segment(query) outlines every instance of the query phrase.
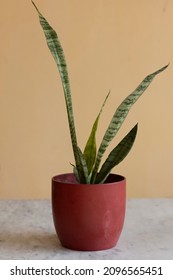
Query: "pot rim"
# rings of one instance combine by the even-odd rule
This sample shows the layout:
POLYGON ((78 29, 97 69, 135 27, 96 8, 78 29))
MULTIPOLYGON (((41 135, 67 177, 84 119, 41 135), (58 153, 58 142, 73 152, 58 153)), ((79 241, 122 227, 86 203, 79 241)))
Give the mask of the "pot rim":
POLYGON ((109 184, 107 185, 117 184, 121 182, 126 181, 126 178, 123 176, 119 174, 111 173, 109 175, 105 182, 100 184, 88 184, 78 183, 73 173, 62 173, 64 174, 59 174, 52 177, 52 182, 55 182, 60 183, 66 185, 76 185, 74 184, 86 186, 100 185, 104 185, 109 184))

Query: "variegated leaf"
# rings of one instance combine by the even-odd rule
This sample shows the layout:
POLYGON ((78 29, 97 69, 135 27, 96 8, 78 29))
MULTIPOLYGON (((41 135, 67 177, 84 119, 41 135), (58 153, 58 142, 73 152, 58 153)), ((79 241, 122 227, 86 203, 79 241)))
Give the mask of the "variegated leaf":
POLYGON ((77 147, 77 140, 75 128, 74 118, 73 111, 71 94, 70 85, 67 68, 67 66, 62 46, 55 31, 49 24, 47 21, 39 11, 34 2, 32 0, 32 2, 38 13, 41 26, 42 26, 46 39, 47 44, 59 70, 60 75, 63 87, 66 104, 67 113, 68 119, 71 138, 74 156, 75 157, 76 167, 78 170, 79 179, 83 181, 83 172, 80 158, 79 151, 77 147))
POLYGON ((104 107, 110 93, 110 90, 108 94, 106 97, 99 113, 94 123, 89 137, 87 141, 87 143, 85 147, 84 152, 83 154, 86 161, 86 162, 88 169, 89 174, 91 173, 93 166, 95 162, 96 154, 96 134, 98 126, 98 121, 99 123, 100 116, 104 107))
POLYGON ((90 183, 90 179, 87 166, 86 161, 82 153, 82 152, 78 146, 78 151, 80 166, 76 166, 77 170, 76 170, 78 174, 79 180, 80 178, 80 183, 84 184, 88 184, 90 183))
POLYGON ((136 137, 138 125, 136 124, 132 129, 121 141, 111 152, 105 161, 100 170, 96 178, 96 182, 94 183, 103 183, 106 179, 107 177, 110 173, 112 169, 113 168, 121 162, 127 155, 130 151, 134 143, 136 137))
POLYGON ((92 183, 94 183, 100 164, 101 160, 106 149, 110 143, 117 133, 125 119, 129 112, 132 106, 139 98, 144 92, 150 84, 156 75, 157 75, 163 71, 169 66, 167 65, 153 73, 147 76, 133 92, 128 96, 127 96, 117 109, 106 131, 98 151, 96 161, 93 172, 91 180, 92 183))

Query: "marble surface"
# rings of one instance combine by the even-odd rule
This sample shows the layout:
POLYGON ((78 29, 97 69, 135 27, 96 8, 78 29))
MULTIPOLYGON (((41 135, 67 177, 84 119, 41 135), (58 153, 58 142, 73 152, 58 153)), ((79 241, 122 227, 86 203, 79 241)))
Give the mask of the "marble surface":
POLYGON ((103 251, 93 252, 84 252, 69 250, 62 247, 55 233, 54 226, 52 221, 51 206, 50 201, 46 200, 21 200, 23 201, 14 200, 8 201, 4 200, 0 200, 0 259, 11 259, 15 260, 34 259, 49 259, 53 260, 74 259, 119 259, 169 259, 173 260, 173 199, 132 199, 127 201, 127 208, 124 228, 120 240, 115 248, 103 251))

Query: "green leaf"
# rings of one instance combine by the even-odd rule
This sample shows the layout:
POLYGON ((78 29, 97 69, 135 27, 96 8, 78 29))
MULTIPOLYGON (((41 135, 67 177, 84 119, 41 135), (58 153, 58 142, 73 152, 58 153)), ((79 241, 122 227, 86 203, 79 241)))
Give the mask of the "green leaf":
POLYGON ((166 66, 147 76, 132 93, 124 99, 124 100, 120 105, 115 112, 111 121, 106 131, 98 151, 96 160, 91 180, 92 183, 94 183, 100 164, 103 155, 111 141, 115 136, 123 123, 130 110, 132 106, 139 98, 144 92, 148 87, 156 75, 157 75, 163 71, 169 66, 167 64, 166 66))
POLYGON ((70 164, 73 168, 73 173, 76 179, 76 181, 80 183, 80 179, 78 173, 78 171, 75 165, 71 163, 70 164))
POLYGON ((86 161, 82 153, 82 152, 78 146, 79 163, 79 166, 76 166, 77 170, 76 169, 75 174, 78 174, 77 177, 79 177, 80 179, 80 183, 84 184, 88 184, 90 183, 90 179, 87 166, 86 161), (79 172, 80 174, 80 176, 82 175, 82 177, 80 177, 79 176, 79 172))
POLYGON ((106 179, 110 173, 112 169, 113 168, 121 162, 127 155, 130 151, 134 143, 136 137, 138 126, 138 124, 136 124, 132 129, 121 141, 111 152, 105 161, 100 170, 96 178, 96 183, 103 183, 106 179))
POLYGON ((51 27, 47 21, 39 11, 33 1, 32 2, 38 13, 41 26, 42 26, 46 39, 47 44, 50 51, 55 61, 59 71, 63 87, 67 113, 70 132, 73 150, 74 155, 77 169, 79 168, 78 173, 80 180, 83 181, 83 172, 79 153, 76 134, 75 127, 73 111, 71 93, 70 84, 68 75, 67 66, 64 54, 63 49, 56 33, 52 27, 51 27))
POLYGON ((110 92, 110 90, 108 94, 106 97, 99 113, 94 123, 89 137, 87 141, 87 143, 84 150, 84 154, 83 154, 86 161, 87 166, 89 174, 91 173, 93 166, 95 162, 96 154, 96 134, 98 126, 99 119, 106 102, 109 96, 110 92))

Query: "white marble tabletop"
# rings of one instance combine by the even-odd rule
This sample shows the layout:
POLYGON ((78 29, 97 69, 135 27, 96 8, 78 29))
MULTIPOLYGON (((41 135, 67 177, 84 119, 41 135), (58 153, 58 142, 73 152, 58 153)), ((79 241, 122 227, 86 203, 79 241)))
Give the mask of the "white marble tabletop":
POLYGON ((119 260, 126 259, 130 260, 137 259, 166 259, 173 260, 173 199, 131 199, 127 201, 127 206, 125 222, 123 231, 117 246, 108 250, 93 252, 87 252, 75 251, 63 248, 60 244, 55 232, 52 217, 50 200, 0 200, 0 259, 26 260, 33 259, 50 260, 67 259, 69 260, 76 259, 102 259, 119 260))

